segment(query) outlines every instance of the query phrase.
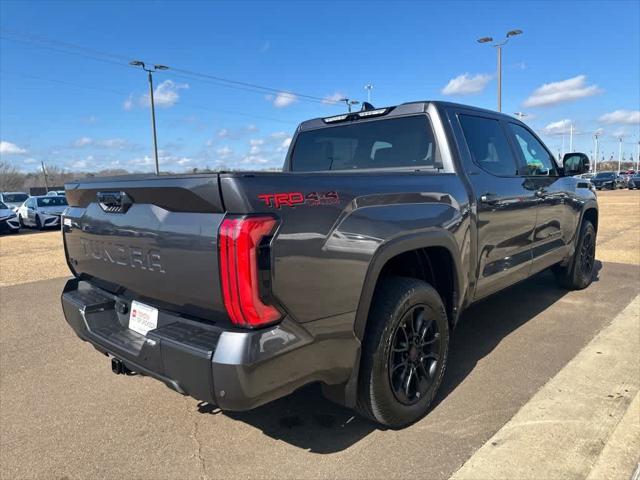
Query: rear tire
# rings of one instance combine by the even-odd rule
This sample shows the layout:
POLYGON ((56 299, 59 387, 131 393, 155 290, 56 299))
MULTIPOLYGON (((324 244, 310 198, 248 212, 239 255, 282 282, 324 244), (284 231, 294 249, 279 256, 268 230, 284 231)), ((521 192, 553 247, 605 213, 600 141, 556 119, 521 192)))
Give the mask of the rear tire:
POLYGON ((561 287, 573 290, 578 290, 583 289, 592 284, 595 265, 596 237, 596 232, 592 223, 588 220, 584 220, 581 226, 579 237, 573 257, 566 267, 556 266, 553 270, 561 287))
POLYGON ((385 426, 396 428, 412 423, 426 414, 440 386, 446 365, 449 345, 449 324, 443 303, 437 291, 426 282, 407 277, 388 277, 378 287, 371 307, 366 334, 363 344, 363 354, 359 378, 358 409, 363 415, 385 426))

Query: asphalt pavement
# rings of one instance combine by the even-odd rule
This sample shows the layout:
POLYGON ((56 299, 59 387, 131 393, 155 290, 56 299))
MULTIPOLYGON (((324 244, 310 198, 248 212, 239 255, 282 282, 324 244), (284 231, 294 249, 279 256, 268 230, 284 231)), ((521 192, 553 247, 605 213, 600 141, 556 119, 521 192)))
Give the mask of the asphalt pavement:
POLYGON ((448 370, 436 407, 428 416, 405 430, 382 430, 347 410, 322 399, 318 387, 307 387, 283 399, 246 413, 224 413, 171 391, 157 381, 139 376, 113 376, 108 359, 75 337, 64 320, 58 299, 65 279, 54 279, 2 288, 0 302, 0 405, 2 478, 46 477, 65 478, 229 478, 318 478, 322 477, 361 478, 448 478, 638 294, 638 268, 629 264, 601 264, 597 281, 587 290, 568 293, 557 288, 551 275, 545 272, 467 310, 453 340, 448 370))

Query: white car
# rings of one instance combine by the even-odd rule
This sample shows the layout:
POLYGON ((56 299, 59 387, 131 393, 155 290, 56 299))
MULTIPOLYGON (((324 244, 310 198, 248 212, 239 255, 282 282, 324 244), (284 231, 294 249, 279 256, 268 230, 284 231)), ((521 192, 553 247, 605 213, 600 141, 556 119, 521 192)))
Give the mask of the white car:
POLYGON ((65 191, 63 190, 49 190, 46 195, 49 196, 65 196, 65 191))
POLYGON ((0 200, 0 234, 8 232, 13 233, 18 233, 20 229, 20 225, 16 213, 10 208, 2 202, 0 200))
POLYGON ((68 205, 65 196, 44 196, 35 196, 31 197, 21 205, 17 212, 19 221, 21 226, 28 226, 35 227, 41 230, 48 227, 60 227, 60 217, 68 205))
POLYGON ((0 195, 0 202, 4 203, 8 207, 15 212, 29 197, 28 193, 22 192, 2 192, 0 195))

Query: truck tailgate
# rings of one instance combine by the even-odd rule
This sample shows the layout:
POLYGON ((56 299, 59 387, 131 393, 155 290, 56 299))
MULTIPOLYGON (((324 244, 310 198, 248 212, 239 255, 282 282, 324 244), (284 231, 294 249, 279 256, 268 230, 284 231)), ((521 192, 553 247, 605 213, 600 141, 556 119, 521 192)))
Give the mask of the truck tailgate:
POLYGON ((151 303, 155 306, 214 321, 225 314, 219 283, 217 233, 224 214, 224 208, 220 196, 218 174, 204 176, 174 177, 145 176, 85 181, 66 185, 66 194, 70 206, 65 213, 63 224, 64 244, 69 266, 77 277, 94 281, 112 292, 151 303))

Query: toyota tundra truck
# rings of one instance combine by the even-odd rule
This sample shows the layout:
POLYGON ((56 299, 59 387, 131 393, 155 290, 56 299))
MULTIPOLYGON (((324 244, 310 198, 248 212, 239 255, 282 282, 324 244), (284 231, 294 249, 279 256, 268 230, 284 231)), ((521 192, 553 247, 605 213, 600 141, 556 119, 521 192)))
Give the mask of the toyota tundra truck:
POLYGON ((78 336, 110 359, 113 372, 123 374, 134 372, 158 379, 174 390, 229 411, 248 410, 288 394, 308 383, 320 383, 326 396, 383 425, 401 428, 425 415, 433 401, 445 372, 451 336, 462 311, 473 303, 551 267, 562 288, 583 289, 592 282, 598 221, 596 194, 588 181, 573 177, 589 170, 588 158, 582 153, 566 154, 561 165, 534 132, 518 119, 483 109, 436 101, 419 101, 380 109, 366 103, 361 111, 305 121, 296 129, 281 172, 226 172, 186 175, 144 175, 87 179, 66 184, 68 204, 62 223, 65 254, 73 276, 63 289, 62 304, 66 320, 78 336))

